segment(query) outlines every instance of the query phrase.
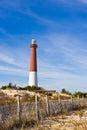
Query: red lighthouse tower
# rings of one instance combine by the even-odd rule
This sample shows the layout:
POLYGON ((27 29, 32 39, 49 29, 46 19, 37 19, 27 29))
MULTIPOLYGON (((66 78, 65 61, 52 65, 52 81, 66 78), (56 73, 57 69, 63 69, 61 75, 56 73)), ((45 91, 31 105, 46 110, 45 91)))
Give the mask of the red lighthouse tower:
POLYGON ((36 41, 35 39, 32 39, 32 42, 30 46, 30 66, 29 79, 29 84, 27 85, 32 86, 38 86, 37 79, 37 57, 36 50, 37 46, 36 41))

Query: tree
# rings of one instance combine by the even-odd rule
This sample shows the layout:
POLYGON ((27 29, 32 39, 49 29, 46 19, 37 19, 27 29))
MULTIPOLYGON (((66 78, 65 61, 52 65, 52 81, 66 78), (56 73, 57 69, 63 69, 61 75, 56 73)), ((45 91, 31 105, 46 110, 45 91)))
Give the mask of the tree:
POLYGON ((1 89, 8 89, 6 88, 13 89, 17 89, 16 84, 13 85, 11 82, 9 84, 1 87, 1 89))
POLYGON ((61 93, 63 93, 71 95, 71 93, 65 89, 63 88, 61 91, 61 93))
POLYGON ((87 92, 83 92, 77 91, 79 92, 75 92, 74 95, 76 97, 80 96, 78 97, 82 98, 82 97, 86 98, 87 94, 87 92))

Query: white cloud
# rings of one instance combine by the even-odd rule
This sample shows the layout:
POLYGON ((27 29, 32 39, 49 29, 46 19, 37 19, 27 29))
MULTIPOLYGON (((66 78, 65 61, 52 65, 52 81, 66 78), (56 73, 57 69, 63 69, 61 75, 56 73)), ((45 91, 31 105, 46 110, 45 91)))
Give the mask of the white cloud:
POLYGON ((4 62, 3 63, 3 64, 6 63, 9 65, 14 65, 21 68, 27 68, 29 63, 29 60, 26 59, 29 59, 29 43, 28 38, 29 40, 31 36, 25 34, 23 35, 12 35, 8 33, 2 28, 0 28, 0 31, 3 35, 4 33, 4 39, 3 36, 0 40, 0 63, 4 62))
POLYGON ((14 1, 10 0, 6 1, 8 0, 0 0, 0 6, 3 7, 7 7, 5 8, 11 7, 12 8, 19 7, 21 3, 21 1, 19 0, 12 0, 14 1))
POLYGON ((87 86, 86 87, 87 81, 87 76, 84 75, 80 75, 75 73, 68 73, 68 72, 63 70, 62 68, 60 69, 61 68, 54 67, 50 65, 46 68, 44 66, 40 71, 40 73, 38 69, 38 75, 39 79, 38 77, 39 82, 39 86, 41 86, 45 88, 46 89, 54 89, 58 91, 59 91, 63 88, 65 88, 70 91, 72 92, 77 91, 85 91, 87 86))
POLYGON ((82 3, 87 4, 87 0, 77 0, 82 3))
POLYGON ((12 58, 6 55, 0 54, 0 61, 1 61, 14 65, 18 66, 20 65, 16 63, 15 59, 12 58))
MULTIPOLYGON (((87 0, 48 0, 49 2, 53 4, 60 5, 60 6, 63 5, 65 7, 67 7, 71 9, 74 8, 72 9, 76 8, 76 9, 79 10, 77 9, 80 8, 80 10, 82 10, 81 6, 85 6, 83 5, 87 4, 87 0), (76 7, 78 7, 78 8, 77 8, 76 7)), ((84 10, 84 9, 83 8, 83 10, 84 10)))
POLYGON ((13 75, 26 77, 28 75, 28 71, 23 69, 14 68, 5 66, 0 66, 0 73, 4 74, 13 75))
MULTIPOLYGON (((57 35, 49 36, 48 35, 48 40, 52 47, 48 48, 47 47, 45 52, 50 54, 48 55, 51 56, 58 56, 56 55, 60 56, 58 55, 62 56, 62 61, 65 61, 72 64, 76 65, 76 66, 84 68, 84 67, 87 68, 87 60, 86 62, 87 56, 87 52, 85 46, 84 47, 85 43, 82 39, 77 37, 77 38, 72 36, 68 36, 63 34, 64 35, 56 34, 57 35)), ((60 59, 60 57, 55 57, 55 59, 59 59, 58 58, 60 59)))
POLYGON ((41 24, 45 23, 46 24, 49 26, 59 25, 58 24, 58 22, 52 21, 52 18, 51 20, 43 17, 41 14, 41 16, 38 14, 37 14, 31 10, 30 9, 22 10, 21 9, 16 11, 20 12, 18 13, 24 14, 28 16, 30 16, 35 19, 38 21, 36 22, 39 22, 41 24))

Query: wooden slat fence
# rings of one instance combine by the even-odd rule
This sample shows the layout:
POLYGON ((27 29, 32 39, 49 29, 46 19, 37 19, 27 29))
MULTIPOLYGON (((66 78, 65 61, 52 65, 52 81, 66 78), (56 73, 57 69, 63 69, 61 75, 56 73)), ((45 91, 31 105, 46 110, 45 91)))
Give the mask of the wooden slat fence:
POLYGON ((65 111, 70 111, 84 107, 87 107, 87 98, 78 98, 63 100, 48 100, 48 98, 46 95, 46 100, 40 100, 39 102, 35 96, 35 102, 28 102, 24 103, 18 102, 20 103, 19 106, 17 102, 17 104, 13 104, 5 106, 0 106, 0 123, 7 122, 5 121, 12 120, 10 121, 15 120, 16 117, 18 120, 23 119, 23 120, 36 119, 36 120, 38 119, 42 119, 51 115, 56 115, 60 113, 67 112, 65 111))

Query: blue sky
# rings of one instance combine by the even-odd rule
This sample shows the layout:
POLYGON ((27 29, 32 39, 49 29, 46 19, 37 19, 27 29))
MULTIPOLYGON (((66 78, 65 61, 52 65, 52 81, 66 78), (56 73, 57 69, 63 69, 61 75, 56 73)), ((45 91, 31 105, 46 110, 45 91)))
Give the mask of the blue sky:
POLYGON ((79 91, 87 91, 87 0, 48 0, 44 1, 40 0, 0 0, 0 86, 7 84, 10 82, 19 86, 25 86, 28 84, 29 66, 29 60, 30 50, 29 45, 30 47, 31 39, 33 38, 37 40, 38 47, 37 51, 38 61, 38 80, 39 86, 43 87, 46 89, 51 89, 59 91, 64 88, 72 92, 79 91))

